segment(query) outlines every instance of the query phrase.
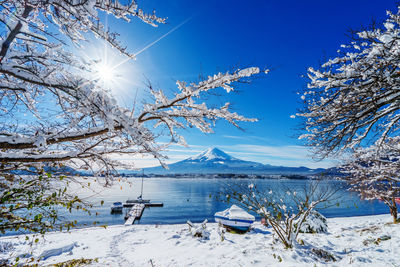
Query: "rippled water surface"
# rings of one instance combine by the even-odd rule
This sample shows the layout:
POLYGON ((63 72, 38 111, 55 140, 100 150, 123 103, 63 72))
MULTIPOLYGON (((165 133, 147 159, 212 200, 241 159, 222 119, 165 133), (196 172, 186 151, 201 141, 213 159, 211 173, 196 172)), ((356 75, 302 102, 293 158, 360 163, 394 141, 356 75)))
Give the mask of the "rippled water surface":
MULTIPOLYGON (((184 223, 188 220, 195 222, 200 222, 207 218, 210 221, 214 221, 213 216, 215 212, 220 211, 226 208, 228 204, 217 201, 216 196, 228 185, 239 181, 231 179, 210 179, 200 178, 196 179, 156 178, 145 178, 143 186, 143 199, 149 199, 153 202, 163 202, 165 207, 156 207, 146 208, 139 223, 144 224, 161 224, 184 223)), ((125 202, 128 198, 133 199, 140 195, 141 185, 141 178, 129 178, 133 186, 122 185, 122 187, 118 185, 111 189, 106 189, 96 190, 96 194, 85 192, 82 196, 93 195, 87 199, 94 203, 93 213, 97 212, 98 216, 91 216, 78 212, 66 215, 69 219, 78 221, 80 225, 85 224, 90 225, 95 221, 106 225, 120 224, 124 223, 124 214, 110 214, 110 207, 113 202, 118 201, 125 202), (104 205, 99 205, 101 200, 104 200, 104 205)), ((339 206, 335 205, 319 211, 327 217, 338 217, 368 215, 388 213, 388 210, 384 204, 379 201, 363 201, 356 194, 343 189, 340 192, 341 197, 339 201, 339 206)), ((281 187, 297 190, 305 186, 306 180, 270 179, 251 180, 249 179, 240 179, 240 183, 254 183, 258 185, 258 188, 265 189, 281 187)), ((334 181, 330 181, 331 185, 336 185, 340 182, 334 181)))

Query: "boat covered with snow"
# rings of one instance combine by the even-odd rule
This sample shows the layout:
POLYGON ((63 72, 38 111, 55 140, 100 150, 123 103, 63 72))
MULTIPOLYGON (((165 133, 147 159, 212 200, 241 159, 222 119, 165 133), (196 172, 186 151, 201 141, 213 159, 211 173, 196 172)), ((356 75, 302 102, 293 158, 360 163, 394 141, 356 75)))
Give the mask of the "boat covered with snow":
POLYGON ((255 220, 255 217, 236 205, 232 205, 231 207, 223 211, 217 212, 215 214, 215 221, 229 228, 235 229, 241 231, 247 231, 251 225, 255 220))
POLYGON ((114 202, 111 207, 111 213, 122 213, 123 209, 123 203, 121 202, 114 202))

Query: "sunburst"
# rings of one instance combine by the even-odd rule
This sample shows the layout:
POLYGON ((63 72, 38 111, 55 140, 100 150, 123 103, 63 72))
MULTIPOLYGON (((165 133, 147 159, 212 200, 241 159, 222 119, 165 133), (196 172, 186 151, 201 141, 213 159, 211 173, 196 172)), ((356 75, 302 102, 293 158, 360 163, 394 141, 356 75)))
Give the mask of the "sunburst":
POLYGON ((132 93, 132 86, 137 87, 142 85, 136 78, 140 76, 141 69, 136 60, 131 60, 147 50, 178 29, 188 22, 192 18, 189 18, 171 29, 160 37, 144 46, 144 47, 133 54, 133 57, 126 57, 122 55, 109 46, 106 42, 102 42, 95 44, 95 42, 91 43, 91 46, 85 47, 80 50, 81 55, 88 61, 94 63, 90 66, 89 79, 88 83, 93 82, 97 83, 99 89, 109 90, 114 95, 124 101, 128 98, 127 94, 132 95, 137 95, 132 93))
POLYGON ((119 78, 118 75, 118 70, 111 64, 107 62, 100 62, 94 66, 95 80, 99 81, 100 83, 108 89, 117 83, 119 78))

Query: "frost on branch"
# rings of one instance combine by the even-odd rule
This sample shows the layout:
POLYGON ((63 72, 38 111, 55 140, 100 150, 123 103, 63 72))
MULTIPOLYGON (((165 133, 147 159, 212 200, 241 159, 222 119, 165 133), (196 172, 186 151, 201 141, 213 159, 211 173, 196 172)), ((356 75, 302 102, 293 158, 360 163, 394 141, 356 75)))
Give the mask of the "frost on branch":
POLYGON ((343 168, 343 172, 346 176, 347 180, 351 186, 350 189, 359 193, 362 198, 369 200, 380 200, 388 206, 394 221, 396 224, 398 215, 396 200, 400 198, 400 179, 399 175, 400 163, 400 137, 396 137, 394 138, 387 138, 384 143, 380 143, 366 148, 359 148, 354 151, 350 160, 347 161, 343 168))
MULTIPOLYGON (((327 220, 323 215, 318 212, 314 210, 310 212, 309 216, 306 217, 305 221, 301 224, 300 233, 327 233, 328 229, 327 220)), ((297 225, 297 222, 294 223, 296 229, 297 225)))
POLYGON ((187 84, 179 81, 177 93, 169 98, 162 91, 150 90, 154 98, 133 111, 118 104, 111 92, 93 78, 96 59, 84 59, 71 52, 81 48, 82 43, 89 42, 95 37, 110 46, 128 59, 134 58, 134 54, 118 40, 118 34, 105 27, 100 19, 106 15, 128 22, 134 19, 156 26, 165 21, 152 13, 146 14, 135 1, 101 0, 0 0, 0 201, 1 218, 6 218, 0 224, 0 231, 17 230, 22 226, 36 232, 46 232, 57 218, 56 209, 50 209, 45 221, 39 214, 43 207, 83 208, 79 198, 67 195, 61 188, 67 188, 72 177, 55 177, 42 171, 51 167, 59 169, 65 164, 78 168, 98 171, 107 175, 116 173, 117 168, 134 168, 111 158, 117 154, 132 157, 136 155, 149 155, 159 160, 164 167, 165 156, 161 153, 168 145, 157 142, 159 136, 164 133, 171 138, 171 142, 187 143, 175 130, 193 126, 204 132, 211 132, 216 120, 223 119, 238 127, 239 121, 256 121, 229 111, 229 102, 220 107, 209 107, 200 99, 207 91, 222 88, 228 92, 233 90, 235 83, 258 73, 259 68, 252 68, 214 75, 198 83, 187 84), (31 178, 20 177, 12 171, 36 172, 31 178), (59 178, 64 187, 52 184, 59 178), (15 210, 9 210, 10 204, 15 210))
POLYGON ((351 43, 343 46, 337 57, 328 61, 318 69, 309 68, 308 73, 309 82, 308 88, 301 97, 304 102, 305 109, 296 115, 303 117, 306 133, 300 137, 305 139, 311 147, 315 148, 322 158, 330 154, 358 146, 362 140, 379 140, 378 146, 386 137, 399 135, 400 81, 400 13, 395 13, 388 12, 388 18, 381 28, 374 28, 355 33, 351 43))
POLYGON ((135 17, 154 26, 165 21, 153 14, 147 14, 140 9, 135 1, 84 0, 63 1, 59 0, 43 1, 18 1, 0 1, 0 24, 6 34, 1 39, 0 62, 0 119, 2 126, 0 130, 0 162, 4 164, 16 164, 18 169, 24 164, 68 161, 78 165, 77 167, 90 168, 95 165, 102 171, 108 173, 123 165, 110 159, 108 155, 115 153, 132 155, 147 154, 157 158, 162 165, 165 157, 159 152, 166 147, 155 142, 159 133, 153 127, 166 127, 172 142, 186 143, 184 138, 176 133, 176 128, 195 127, 204 132, 211 132, 216 119, 224 119, 236 126, 239 121, 255 121, 229 111, 229 102, 218 108, 209 108, 205 102, 198 102, 203 93, 220 87, 229 92, 233 89, 234 83, 258 73, 259 68, 249 68, 228 73, 219 73, 200 82, 188 85, 184 82, 178 82, 178 91, 174 96, 169 98, 161 91, 150 89, 155 101, 146 103, 141 111, 136 110, 135 114, 129 109, 118 105, 114 97, 98 83, 90 78, 94 61, 85 60, 69 52, 67 38, 78 45, 91 34, 101 39, 128 57, 134 57, 117 39, 118 34, 106 29, 98 16, 103 12, 126 21, 135 17), (21 114, 30 118, 26 121, 21 114))

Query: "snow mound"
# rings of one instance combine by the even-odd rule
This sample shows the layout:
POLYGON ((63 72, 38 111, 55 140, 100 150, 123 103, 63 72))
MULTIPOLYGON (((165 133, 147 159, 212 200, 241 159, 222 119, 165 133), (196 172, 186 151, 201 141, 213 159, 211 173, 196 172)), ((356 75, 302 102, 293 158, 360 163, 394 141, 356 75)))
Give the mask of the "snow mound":
POLYGON ((75 243, 58 248, 47 250, 44 251, 39 257, 40 259, 45 260, 51 257, 60 255, 67 252, 71 252, 73 248, 78 246, 77 242, 73 242, 75 243))

